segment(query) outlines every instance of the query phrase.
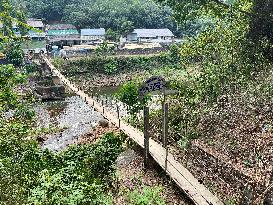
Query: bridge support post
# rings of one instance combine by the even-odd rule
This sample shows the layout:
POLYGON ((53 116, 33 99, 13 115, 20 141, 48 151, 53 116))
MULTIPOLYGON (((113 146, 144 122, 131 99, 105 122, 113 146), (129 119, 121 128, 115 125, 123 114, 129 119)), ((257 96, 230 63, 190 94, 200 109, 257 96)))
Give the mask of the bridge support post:
POLYGON ((146 169, 148 165, 149 151, 149 108, 145 106, 144 109, 144 166, 146 169))
POLYGON ((163 147, 166 148, 167 146, 168 130, 168 111, 169 107, 168 103, 164 103, 163 106, 163 134, 162 132, 163 138, 163 147))
POLYGON ((117 104, 117 114, 119 123, 118 126, 120 129, 120 117, 119 106, 117 104))

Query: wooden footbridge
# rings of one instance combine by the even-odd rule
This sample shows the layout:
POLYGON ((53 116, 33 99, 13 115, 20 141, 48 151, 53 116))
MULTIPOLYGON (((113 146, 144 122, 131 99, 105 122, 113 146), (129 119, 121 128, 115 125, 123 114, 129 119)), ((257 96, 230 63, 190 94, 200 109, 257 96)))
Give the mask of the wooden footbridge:
MULTIPOLYGON (((204 185, 200 184, 196 178, 183 166, 177 161, 175 159, 165 148, 150 138, 149 144, 150 154, 154 159, 166 172, 176 183, 195 204, 200 205, 223 205, 223 203, 207 189, 204 185)), ((80 97, 88 104, 93 107, 112 123, 118 127, 133 140, 142 147, 144 147, 144 134, 140 131, 133 127, 122 121, 113 113, 96 101, 90 97, 82 91, 75 85, 68 80, 61 72, 56 69, 46 57, 42 57, 44 61, 53 74, 59 77, 61 81, 80 97)))

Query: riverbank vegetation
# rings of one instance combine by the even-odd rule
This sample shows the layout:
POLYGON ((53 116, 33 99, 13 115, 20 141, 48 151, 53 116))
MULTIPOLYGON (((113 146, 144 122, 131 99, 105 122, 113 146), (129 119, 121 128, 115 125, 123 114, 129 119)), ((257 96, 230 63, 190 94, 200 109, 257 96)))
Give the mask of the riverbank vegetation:
POLYGON ((118 192, 118 197, 123 197, 127 204, 137 205, 138 204, 147 204, 151 201, 161 204, 165 204, 161 194, 161 189, 144 187, 143 192, 140 190, 120 190, 116 185, 116 162, 117 158, 124 149, 124 141, 127 137, 121 134, 117 135, 110 133, 106 134, 94 144, 78 145, 74 145, 63 151, 56 153, 42 149, 36 139, 38 134, 42 134, 36 126, 35 114, 31 107, 34 102, 30 93, 22 90, 28 76, 20 74, 13 65, 1 65, 0 68, 0 134, 0 176, 2 180, 0 182, 0 204, 86 204, 113 204, 116 199, 118 192))
POLYGON ((12 29, 12 24, 14 21, 18 22, 14 15, 15 12, 7 0, 2 0, 0 6, 0 20, 4 23, 4 27, 0 29, 0 52, 4 53, 8 61, 0 65, 0 179, 0 204, 6 205, 23 204, 36 204, 34 205, 46 204, 114 204, 116 192, 123 191, 123 196, 127 204, 137 205, 138 204, 147 204, 151 201, 160 202, 160 204, 165 204, 161 194, 161 189, 144 187, 143 191, 124 190, 120 190, 115 186, 116 172, 116 162, 117 158, 124 149, 124 141, 127 137, 122 134, 116 134, 110 133, 106 134, 94 144, 80 145, 75 145, 59 152, 53 152, 46 149, 42 149, 36 139, 41 133, 54 131, 38 127, 34 110, 32 108, 36 102, 28 85, 28 74, 32 72, 23 61, 23 53, 20 46, 22 40, 20 37, 16 37, 12 29))
MULTIPOLYGON (((221 181, 221 175, 216 168, 210 172, 200 174, 196 170, 199 165, 187 160, 192 151, 191 147, 199 143, 204 144, 207 149, 212 150, 216 159, 231 163, 233 168, 240 171, 242 175, 254 179, 253 186, 260 184, 254 192, 258 200, 263 200, 266 183, 270 184, 271 169, 270 160, 272 156, 270 149, 272 130, 272 96, 273 92, 272 81, 272 37, 270 33, 271 21, 268 17, 272 14, 268 9, 273 7, 270 1, 202 1, 194 3, 190 1, 161 1, 169 5, 175 13, 176 19, 182 24, 203 19, 209 19, 209 23, 195 36, 188 36, 178 50, 178 63, 172 63, 171 67, 165 63, 161 68, 155 67, 149 71, 147 77, 155 73, 160 74, 170 82, 170 89, 178 90, 180 94, 167 97, 170 104, 170 127, 169 144, 177 155, 197 177, 201 178, 222 198, 239 203, 243 193, 245 180, 239 181, 230 179, 221 181), (228 186, 233 187, 228 190, 228 186)), ((161 125, 161 112, 156 111, 151 122, 159 124, 153 131, 155 136, 159 136, 157 140, 160 141, 160 130, 158 129, 161 125)), ((141 76, 133 79, 140 86, 141 76)))

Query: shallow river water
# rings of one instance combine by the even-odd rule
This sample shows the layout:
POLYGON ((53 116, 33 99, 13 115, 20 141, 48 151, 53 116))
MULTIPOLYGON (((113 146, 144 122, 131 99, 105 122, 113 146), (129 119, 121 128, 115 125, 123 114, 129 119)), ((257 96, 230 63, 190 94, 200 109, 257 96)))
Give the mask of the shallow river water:
POLYGON ((71 96, 64 99, 66 100, 60 101, 45 102, 36 105, 35 109, 37 114, 37 122, 40 127, 44 127, 48 128, 51 126, 53 126, 66 129, 62 133, 53 135, 48 138, 42 145, 42 148, 46 149, 47 148, 52 151, 59 151, 64 149, 70 144, 74 143, 79 137, 92 131, 95 126, 100 119, 103 119, 103 116, 92 108, 84 103, 78 96, 71 96))

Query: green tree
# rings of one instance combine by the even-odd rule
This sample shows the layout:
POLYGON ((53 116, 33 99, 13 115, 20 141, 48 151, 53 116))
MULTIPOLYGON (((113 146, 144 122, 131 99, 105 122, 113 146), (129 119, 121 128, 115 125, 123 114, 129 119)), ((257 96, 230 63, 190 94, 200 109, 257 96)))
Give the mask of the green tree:
POLYGON ((172 12, 169 7, 158 4, 151 0, 95 0, 91 1, 85 0, 66 0, 68 1, 60 0, 51 1, 45 0, 32 0, 26 1, 20 0, 25 3, 29 16, 33 17, 44 18, 48 20, 53 20, 57 21, 61 20, 78 26, 82 28, 86 27, 111 29, 116 32, 124 34, 132 29, 132 25, 137 28, 169 28, 175 31, 177 27, 175 22, 172 18, 172 12), (79 8, 76 12, 75 8, 79 8))
POLYGON ((139 98, 139 85, 136 83, 132 81, 129 82, 124 84, 120 89, 116 95, 119 100, 129 106, 129 111, 132 116, 132 117, 136 117, 136 115, 139 111, 143 109, 144 105, 148 102, 149 98, 148 96, 147 96, 142 99, 139 98))
POLYGON ((118 33, 110 28, 108 30, 107 28, 106 35, 107 36, 105 36, 107 40, 114 41, 116 41, 118 38, 118 33))
POLYGON ((134 30, 134 22, 128 21, 126 21, 122 23, 121 27, 121 31, 120 31, 123 37, 124 36, 125 36, 134 30))

